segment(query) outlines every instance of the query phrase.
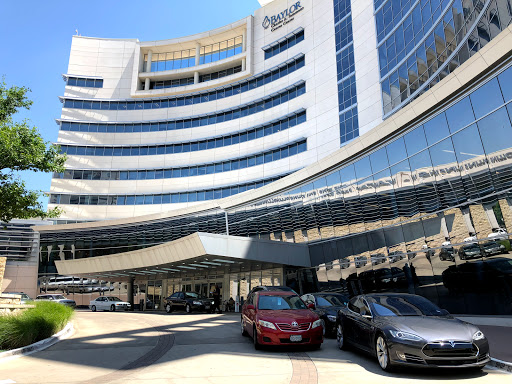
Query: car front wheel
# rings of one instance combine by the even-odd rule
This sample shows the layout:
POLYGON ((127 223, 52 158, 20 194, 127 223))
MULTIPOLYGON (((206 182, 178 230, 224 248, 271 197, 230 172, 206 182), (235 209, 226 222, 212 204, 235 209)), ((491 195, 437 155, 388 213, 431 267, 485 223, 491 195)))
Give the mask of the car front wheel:
POLYGON ((242 336, 247 336, 248 334, 245 328, 245 326, 244 321, 242 316, 241 321, 241 332, 242 336))
POLYGON ((96 306, 94 305, 91 306, 91 311, 94 312, 96 312, 96 306))
POLYGON ((339 349, 342 350, 346 350, 347 348, 345 340, 343 327, 341 323, 340 322, 337 326, 336 334, 337 344, 339 349))
POLYGON ((114 312, 115 310, 115 306, 113 303, 110 308, 110 311, 114 312))
POLYGON ((377 336, 376 345, 376 352, 378 361, 380 366, 383 370, 388 372, 392 370, 390 361, 389 352, 386 341, 385 340, 382 335, 377 336))
POLYGON ((253 341, 254 347, 257 351, 258 350, 261 348, 259 343, 258 340, 258 336, 256 327, 253 327, 253 341))
POLYGON ((172 312, 172 308, 171 304, 167 303, 165 307, 166 313, 170 313, 172 312))
POLYGON ((186 313, 190 313, 192 312, 192 308, 191 308, 190 304, 187 304, 185 309, 186 311, 186 313))

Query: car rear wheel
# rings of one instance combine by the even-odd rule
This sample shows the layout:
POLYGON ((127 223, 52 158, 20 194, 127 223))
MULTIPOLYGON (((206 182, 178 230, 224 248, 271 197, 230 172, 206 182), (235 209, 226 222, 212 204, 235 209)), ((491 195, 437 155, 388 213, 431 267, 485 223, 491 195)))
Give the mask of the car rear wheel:
POLYGON ((391 367, 388 346, 387 348, 387 344, 382 335, 377 336, 376 345, 376 352, 378 361, 380 366, 383 370, 388 372, 392 370, 391 367))
POLYGON ((91 305, 91 310, 92 312, 96 312, 96 307, 94 304, 92 307, 91 305))
POLYGON ((110 307, 110 311, 114 312, 115 310, 115 306, 113 303, 110 307))
POLYGON ((336 336, 338 348, 341 350, 346 350, 347 348, 347 346, 345 342, 344 332, 342 324, 341 323, 337 325, 336 336))
POLYGON ((172 308, 171 304, 167 303, 165 307, 166 313, 170 313, 172 312, 172 308))
POLYGON ((192 308, 191 308, 190 304, 186 304, 186 309, 185 307, 186 313, 190 313, 192 312, 192 308))
POLYGON ((241 332, 242 336, 247 336, 248 334, 245 328, 245 324, 242 316, 241 319, 241 332))
POLYGON ((256 327, 253 327, 253 341, 254 347, 257 351, 258 350, 261 348, 259 343, 258 340, 257 330, 256 327))

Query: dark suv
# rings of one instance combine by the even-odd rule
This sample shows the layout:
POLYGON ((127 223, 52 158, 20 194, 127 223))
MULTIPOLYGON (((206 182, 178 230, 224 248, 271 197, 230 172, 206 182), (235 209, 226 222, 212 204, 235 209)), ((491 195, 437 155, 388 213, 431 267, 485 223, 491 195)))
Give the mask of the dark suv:
POLYGON ((197 311, 210 312, 212 307, 214 303, 213 300, 203 296, 195 292, 175 292, 170 296, 165 299, 165 303, 164 307, 167 313, 169 313, 175 310, 183 310, 188 313, 190 313, 193 311, 197 311))

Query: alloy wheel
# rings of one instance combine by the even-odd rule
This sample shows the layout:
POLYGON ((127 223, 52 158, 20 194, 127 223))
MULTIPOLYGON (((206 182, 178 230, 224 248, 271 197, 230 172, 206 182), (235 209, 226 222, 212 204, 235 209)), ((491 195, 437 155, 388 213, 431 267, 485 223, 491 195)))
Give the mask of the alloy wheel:
POLYGON ((115 306, 113 303, 110 308, 110 309, 113 313, 115 310, 115 306))
POLYGON ((337 329, 336 335, 338 348, 341 350, 345 349, 344 335, 343 328, 341 324, 338 324, 337 329))
POLYGON ((186 307, 187 308, 185 308, 187 313, 191 313, 191 308, 189 304, 187 304, 186 307))
POLYGON ((377 337, 376 346, 376 351, 379 364, 383 370, 388 371, 390 366, 389 361, 389 355, 387 346, 386 342, 382 336, 381 335, 377 337))
POLYGON ((96 306, 93 305, 91 308, 92 312, 96 312, 96 306))
POLYGON ((169 304, 167 304, 165 308, 166 312, 169 313, 172 311, 171 305, 169 304))

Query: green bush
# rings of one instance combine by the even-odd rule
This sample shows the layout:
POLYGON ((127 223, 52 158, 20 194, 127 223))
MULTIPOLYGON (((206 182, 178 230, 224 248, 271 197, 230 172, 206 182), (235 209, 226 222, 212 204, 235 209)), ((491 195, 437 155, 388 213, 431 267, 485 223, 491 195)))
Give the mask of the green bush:
POLYGON ((42 301, 34 303, 36 308, 31 308, 15 314, 11 314, 0 316, 0 349, 13 349, 23 347, 49 337, 63 329, 73 315, 73 309, 58 303, 42 301))

